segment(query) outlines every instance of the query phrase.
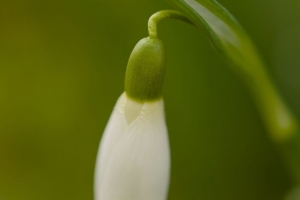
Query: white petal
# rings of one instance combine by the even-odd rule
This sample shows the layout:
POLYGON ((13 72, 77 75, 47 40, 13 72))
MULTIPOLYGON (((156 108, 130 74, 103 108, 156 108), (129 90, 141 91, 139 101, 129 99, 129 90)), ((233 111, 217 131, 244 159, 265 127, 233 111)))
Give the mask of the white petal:
POLYGON ((167 192, 169 183, 170 157, 167 130, 165 122, 163 100, 161 100, 151 103, 138 103, 128 99, 124 93, 119 99, 115 107, 104 133, 99 150, 96 168, 95 187, 95 194, 96 200, 165 200, 167 196, 167 192))

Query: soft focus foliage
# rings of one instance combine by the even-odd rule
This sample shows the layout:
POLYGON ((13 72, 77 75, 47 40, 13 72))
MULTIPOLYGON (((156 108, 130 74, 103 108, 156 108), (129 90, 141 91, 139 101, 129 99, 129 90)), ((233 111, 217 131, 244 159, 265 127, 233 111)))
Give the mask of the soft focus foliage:
MULTIPOLYGON (((103 130, 118 96, 123 90, 125 69, 129 55, 137 41, 147 36, 147 21, 151 14, 159 10, 171 8, 167 3, 157 0, 133 0, 129 1, 103 0, 69 1, 5 0, 0 3, 0 199, 9 200, 38 200, 93 199, 93 175, 97 149, 103 130)), ((186 199, 225 200, 279 200, 287 191, 291 184, 291 180, 277 149, 270 142, 253 102, 238 78, 224 65, 202 33, 187 25, 170 21, 161 23, 158 29, 160 38, 164 41, 167 54, 167 68, 164 91, 165 106, 171 147, 172 167, 169 199, 176 200, 186 199)), ((233 0, 219 0, 239 21, 255 42, 267 64, 273 77, 295 114, 300 118, 300 78, 300 39, 299 10, 300 2, 295 0, 246 0, 241 2, 233 0)))

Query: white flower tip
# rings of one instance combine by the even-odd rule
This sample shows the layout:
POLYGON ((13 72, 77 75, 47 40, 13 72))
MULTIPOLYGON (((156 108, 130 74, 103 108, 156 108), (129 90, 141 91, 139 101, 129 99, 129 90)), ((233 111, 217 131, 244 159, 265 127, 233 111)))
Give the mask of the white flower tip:
POLYGON ((100 146, 97 160, 95 178, 95 194, 96 200, 166 200, 169 182, 170 160, 169 144, 163 109, 163 99, 149 103, 139 103, 129 99, 124 92, 119 99, 111 116, 103 135, 100 146))

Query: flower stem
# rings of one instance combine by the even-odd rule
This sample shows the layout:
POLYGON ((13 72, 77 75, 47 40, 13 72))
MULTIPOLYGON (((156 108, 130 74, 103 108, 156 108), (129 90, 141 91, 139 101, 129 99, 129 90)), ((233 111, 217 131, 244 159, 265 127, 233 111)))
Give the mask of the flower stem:
MULTIPOLYGON (((248 88, 257 104, 261 116, 273 142, 279 147, 294 178, 296 183, 300 185, 300 123, 279 93, 276 86, 266 72, 265 67, 260 58, 255 53, 251 55, 252 44, 245 40, 244 49, 238 49, 238 51, 245 51, 249 48, 251 50, 246 54, 249 56, 243 57, 231 57, 228 51, 233 51, 233 49, 225 49, 225 52, 229 55, 229 59, 233 59, 233 67, 236 63, 238 67, 243 67, 238 69, 242 78, 247 84, 248 88)), ((202 26, 198 24, 195 24, 184 15, 177 11, 171 10, 163 10, 154 14, 149 18, 148 25, 149 39, 157 39, 157 25, 161 20, 168 19, 175 19, 195 26, 202 30, 202 26)), ((204 31, 214 32, 214 30, 207 29, 206 25, 204 31)), ((211 42, 215 44, 218 40, 211 42)), ((242 55, 242 52, 238 55, 242 55)))
POLYGON ((181 21, 187 23, 191 25, 194 25, 194 23, 184 16, 184 15, 177 11, 171 10, 163 10, 155 13, 149 18, 148 23, 148 27, 149 37, 152 38, 157 38, 157 24, 161 21, 165 19, 173 19, 181 21))

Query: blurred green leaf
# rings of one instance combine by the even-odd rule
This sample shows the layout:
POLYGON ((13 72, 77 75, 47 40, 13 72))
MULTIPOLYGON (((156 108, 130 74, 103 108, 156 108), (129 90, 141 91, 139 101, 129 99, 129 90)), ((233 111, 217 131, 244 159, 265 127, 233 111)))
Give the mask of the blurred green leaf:
POLYGON ((294 174, 297 180, 300 181, 300 146, 298 122, 278 92, 276 87, 270 78, 261 59, 258 54, 256 49, 247 33, 242 28, 237 21, 227 10, 214 0, 167 0, 172 4, 189 18, 204 33, 220 56, 233 70, 237 72, 248 88, 255 100, 257 104, 265 124, 268 129, 272 139, 282 148, 290 165, 291 170, 294 174))
POLYGON ((256 50, 248 36, 231 14, 223 7, 215 1, 207 0, 167 0, 176 6, 179 9, 193 21, 197 27, 201 29, 207 37, 213 46, 222 58, 227 62, 231 64, 235 65, 235 69, 248 76, 254 74, 260 73, 263 69, 261 68, 262 64, 258 56, 257 55, 256 50))

